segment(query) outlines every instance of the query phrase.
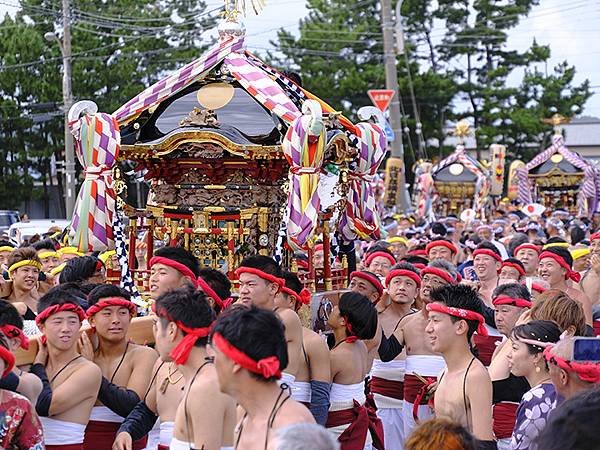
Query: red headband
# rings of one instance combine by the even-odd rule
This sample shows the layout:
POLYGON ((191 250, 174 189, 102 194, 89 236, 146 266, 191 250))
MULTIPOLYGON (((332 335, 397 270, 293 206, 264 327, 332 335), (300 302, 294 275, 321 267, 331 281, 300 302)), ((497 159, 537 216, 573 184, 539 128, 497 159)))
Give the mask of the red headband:
POLYGON ((5 362, 5 368, 2 377, 6 377, 10 373, 14 367, 15 363, 15 357, 10 351, 10 350, 5 347, 0 345, 0 358, 5 362))
POLYGON ((19 338, 20 342, 20 347, 24 349, 24 350, 28 350, 29 346, 29 338, 24 334, 22 329, 10 324, 6 324, 0 327, 0 331, 5 335, 10 338, 19 338))
POLYGON ((482 248, 480 249, 476 249, 473 253, 473 258, 474 258, 478 255, 484 255, 489 256, 493 258, 498 262, 502 262, 502 259, 500 255, 499 255, 495 252, 489 249, 486 249, 482 248))
POLYGON ((425 264, 421 263, 413 263, 413 266, 418 269, 421 270, 425 269, 427 266, 425 264))
POLYGON ((208 297, 212 298, 217 305, 219 305, 220 309, 223 310, 230 306, 232 302, 231 298, 224 300, 220 298, 220 297, 205 280, 200 277, 197 280, 197 284, 208 297))
POLYGON ((591 234, 590 238, 590 242, 592 242, 592 241, 600 239, 600 232, 596 232, 598 233, 591 234))
POLYGON ((132 302, 121 297, 111 297, 107 298, 104 298, 88 308, 86 312, 88 319, 103 309, 107 307, 113 306, 117 306, 127 308, 132 316, 136 316, 137 310, 136 305, 132 302))
POLYGON ((570 279, 578 283, 581 279, 581 275, 578 273, 572 270, 571 266, 560 256, 554 253, 547 251, 543 251, 539 257, 540 261, 545 258, 550 258, 557 262, 560 266, 566 269, 565 279, 570 279))
POLYGON ((235 363, 249 371, 262 376, 266 379, 270 378, 274 376, 279 379, 281 378, 280 361, 276 356, 270 356, 257 361, 254 360, 250 357, 234 346, 219 333, 214 333, 212 337, 212 343, 225 355, 235 363))
POLYGON ((247 273, 255 275, 263 279, 268 282, 278 284, 280 288, 285 286, 285 280, 283 279, 267 273, 259 269, 254 268, 250 267, 242 266, 236 269, 235 273, 238 278, 241 273, 247 273))
POLYGON ((427 311, 432 311, 439 312, 453 316, 465 320, 470 320, 479 322, 477 333, 483 336, 488 336, 488 332, 485 326, 485 321, 484 317, 480 314, 476 312, 464 309, 457 308, 453 307, 449 307, 443 304, 439 303, 430 303, 426 305, 427 311))
POLYGON ((547 289, 541 285, 537 283, 533 283, 532 282, 531 289, 539 293, 544 293, 547 289))
POLYGON ((421 279, 419 275, 414 272, 410 270, 400 269, 397 269, 390 271, 386 277, 386 285, 389 286, 391 280, 396 277, 402 276, 407 277, 411 279, 416 283, 418 288, 421 286, 421 279))
POLYGON ((426 248, 425 250, 427 254, 435 247, 441 246, 445 247, 449 249, 453 255, 457 253, 458 251, 455 245, 450 242, 449 242, 442 240, 436 240, 427 244, 426 248))
POLYGON ((287 287, 283 286, 280 291, 290 296, 292 296, 299 305, 297 309, 302 305, 309 305, 311 300, 312 295, 310 291, 306 288, 304 288, 298 293, 291 289, 287 287))
POLYGON ((313 252, 322 251, 324 250, 324 245, 322 244, 316 244, 313 249, 313 252))
POLYGON ((207 337, 210 333, 212 324, 210 326, 202 328, 189 328, 179 321, 174 320, 168 316, 164 310, 158 311, 156 309, 156 303, 153 302, 152 309, 158 316, 176 324, 177 328, 186 333, 182 340, 171 351, 169 355, 177 365, 181 365, 185 364, 193 347, 199 338, 207 337))
POLYGON ((396 264, 396 261, 394 257, 388 253, 380 251, 375 251, 375 252, 368 254, 368 255, 365 260, 365 265, 368 266, 370 265, 374 258, 378 257, 382 257, 388 260, 391 264, 392 265, 396 264))
POLYGON ((188 278, 196 285, 197 278, 193 271, 185 265, 174 260, 169 258, 158 256, 154 256, 149 260, 148 267, 151 269, 154 264, 162 264, 166 266, 174 268, 178 271, 184 276, 188 278))
POLYGON ((424 249, 415 249, 407 252, 408 255, 417 256, 421 256, 426 257, 427 255, 427 251, 424 249))
POLYGON ((553 354, 552 348, 554 347, 550 346, 545 348, 543 353, 546 361, 551 362, 558 366, 560 368, 568 372, 573 372, 577 374, 582 381, 593 383, 600 383, 600 363, 594 362, 582 362, 568 361, 553 354))
POLYGON ((516 270, 517 270, 521 277, 522 276, 526 276, 526 273, 522 267, 518 264, 513 262, 505 261, 504 261, 501 266, 501 271, 502 269, 502 268, 507 267, 513 268, 516 270))
POLYGON ((375 287, 379 294, 379 296, 383 295, 384 288, 379 279, 367 273, 360 271, 353 271, 350 276, 350 280, 356 277, 360 278, 370 283, 375 287))
POLYGON ((530 243, 525 243, 520 245, 515 248, 513 254, 516 255, 521 250, 525 249, 529 249, 534 251, 539 255, 541 251, 540 247, 530 243))
POLYGON ((492 303, 494 306, 505 305, 509 305, 518 307, 523 308, 532 308, 532 302, 522 298, 514 298, 505 295, 501 295, 494 299, 493 299, 492 303))
POLYGON ((38 325, 44 322, 52 315, 61 312, 72 312, 76 313, 81 323, 86 317, 85 311, 78 305, 71 303, 65 303, 63 304, 50 306, 42 311, 37 315, 35 320, 38 325))
POLYGON ((429 274, 437 276, 445 280, 447 283, 452 284, 456 284, 458 280, 453 279, 449 273, 439 268, 433 267, 426 267, 421 270, 421 277, 422 279, 424 275, 429 274))

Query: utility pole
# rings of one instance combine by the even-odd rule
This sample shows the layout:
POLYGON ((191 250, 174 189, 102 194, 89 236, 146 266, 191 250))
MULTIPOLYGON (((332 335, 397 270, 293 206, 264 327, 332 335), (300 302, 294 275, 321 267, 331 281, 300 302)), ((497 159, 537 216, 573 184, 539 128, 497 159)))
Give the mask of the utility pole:
MULTIPOLYGON (((386 79, 386 89, 393 90, 395 94, 389 107, 390 124, 395 136, 394 140, 391 144, 391 158, 396 158, 401 160, 402 164, 402 169, 399 174, 399 188, 397 202, 397 209, 401 212, 407 212, 410 208, 410 201, 406 187, 404 157, 404 150, 402 138, 402 128, 400 108, 400 97, 399 93, 396 60, 396 52, 394 46, 394 23, 392 17, 392 13, 391 0, 382 0, 381 4, 382 14, 381 13, 384 52, 384 59, 386 79)), ((396 20, 400 20, 399 14, 396 20)), ((398 1, 402 4, 402 0, 398 1)))
POLYGON ((70 131, 68 123, 68 114, 73 102, 71 80, 72 76, 71 65, 72 52, 71 47, 71 21, 70 0, 62 0, 63 16, 63 36, 61 48, 63 60, 63 92, 64 114, 65 154, 65 176, 66 180, 65 205, 67 219, 71 219, 74 211, 76 191, 75 166, 75 160, 73 136, 70 131))

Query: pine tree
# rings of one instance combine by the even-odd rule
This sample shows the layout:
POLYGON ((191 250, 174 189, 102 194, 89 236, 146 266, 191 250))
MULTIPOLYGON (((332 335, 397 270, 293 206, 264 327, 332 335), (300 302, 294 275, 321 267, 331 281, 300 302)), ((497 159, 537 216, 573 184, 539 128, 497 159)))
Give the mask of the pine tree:
MULTIPOLYGON (((170 0, 148 3, 129 0, 81 0, 72 5, 72 88, 75 101, 89 99, 97 103, 100 111, 111 112, 170 71, 199 56, 213 39, 208 31, 215 26, 218 7, 208 11, 205 3, 188 0, 170 0)), ((44 40, 44 33, 53 32, 60 36, 62 31, 62 12, 60 2, 48 0, 23 0, 19 11, 14 19, 7 16, 0 25, 0 85, 2 116, 0 123, 0 141, 4 155, 13 154, 38 173, 46 191, 51 182, 50 169, 52 159, 64 160, 64 140, 62 98, 62 59, 59 44, 44 40)), ((13 173, 9 157, 0 161, 0 185, 10 180, 16 189, 4 195, 0 190, 0 205, 16 205, 32 197, 32 183, 30 171, 20 172, 21 179, 13 180, 6 177, 13 173)), ((48 192, 34 193, 43 197, 48 192)))

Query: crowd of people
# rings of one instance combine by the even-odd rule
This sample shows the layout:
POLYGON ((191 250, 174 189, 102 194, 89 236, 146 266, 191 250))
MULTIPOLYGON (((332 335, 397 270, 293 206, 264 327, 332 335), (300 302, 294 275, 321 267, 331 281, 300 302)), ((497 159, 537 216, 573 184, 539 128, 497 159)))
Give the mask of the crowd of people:
MULTIPOLYGON (((595 317, 600 311, 600 236, 597 223, 572 218, 563 210, 546 217, 527 218, 516 212, 504 212, 488 224, 449 217, 431 224, 417 224, 408 216, 386 221, 387 239, 367 244, 358 242, 352 254, 347 289, 330 298, 313 297, 327 324, 327 333, 313 331, 301 310, 311 303, 311 294, 302 283, 303 275, 284 270, 272 256, 248 255, 235 270, 235 281, 216 269, 202 267, 192 253, 181 247, 158 247, 147 264, 152 313, 143 319, 151 321, 153 345, 129 340, 128 333, 139 310, 128 291, 106 281, 106 268, 119 264, 113 252, 85 255, 50 238, 19 248, 0 241, 0 263, 5 274, 0 283, 0 447, 8 449, 125 450, 135 449, 342 450, 502 449, 581 450, 598 448, 596 427, 600 424, 600 341, 594 338, 595 317), (15 360, 31 346, 38 349, 30 362, 15 360)), ((318 244, 311 253, 318 277, 325 258, 335 253, 318 244)))

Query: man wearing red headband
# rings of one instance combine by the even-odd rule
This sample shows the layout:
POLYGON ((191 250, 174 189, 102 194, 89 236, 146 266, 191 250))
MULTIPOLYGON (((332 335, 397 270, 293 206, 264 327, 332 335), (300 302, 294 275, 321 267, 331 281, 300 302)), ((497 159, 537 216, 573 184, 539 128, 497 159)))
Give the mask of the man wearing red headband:
MULTIPOLYGON (((517 377, 510 373, 507 356, 511 349, 510 339, 506 339, 499 345, 495 349, 488 371, 492 380, 493 390, 493 416, 494 434, 498 440, 498 447, 502 450, 509 448, 512 434, 516 421, 516 412, 522 396, 531 388, 525 377, 517 377)), ((498 331, 506 338, 510 337, 511 332, 523 312, 531 307, 531 295, 529 291, 524 285, 517 283, 501 284, 493 293, 493 303, 495 307, 495 320, 498 331)))
MULTIPOLYGON (((403 420, 404 436, 408 437, 417 425, 416 420, 425 420, 433 415, 428 405, 428 390, 425 381, 432 384, 438 375, 445 366, 445 362, 440 354, 434 352, 425 331, 428 319, 428 312, 425 306, 431 301, 430 297, 431 291, 446 285, 456 283, 458 274, 455 266, 443 259, 436 259, 421 271, 420 299, 424 302, 421 310, 415 314, 408 315, 401 320, 390 341, 397 340, 400 351, 402 347, 406 348, 405 370, 403 392, 403 420)), ((388 354, 386 360, 393 356, 388 354)))
POLYGON ((288 360, 285 334, 283 325, 273 312, 251 306, 246 308, 232 308, 218 318, 212 327, 211 338, 211 345, 215 355, 214 363, 218 376, 218 384, 222 392, 234 398, 244 413, 236 428, 237 432, 234 448, 241 449, 267 449, 275 438, 276 431, 283 427, 297 423, 314 423, 314 418, 306 407, 292 399, 288 389, 284 386, 279 386, 277 382, 286 368, 288 360))
POLYGON ((164 247, 155 251, 153 256, 148 264, 151 273, 149 281, 150 285, 150 296, 154 299, 171 289, 175 289, 187 285, 195 285, 200 272, 200 266, 198 260, 191 252, 180 247, 164 247))
POLYGON ((217 314, 218 315, 232 304, 233 300, 231 297, 231 282, 223 272, 212 268, 205 267, 199 270, 198 287, 200 290, 204 291, 207 296, 209 302, 217 314))
POLYGON ((429 320, 426 330, 433 350, 441 353, 447 365, 439 380, 434 399, 436 417, 448 418, 468 429, 479 442, 479 448, 496 448, 492 428, 492 385, 487 370, 479 360, 473 356, 469 342, 475 331, 485 335, 486 331, 484 324, 482 303, 476 292, 466 285, 449 285, 432 292, 431 297, 433 302, 427 305, 429 320))
POLYGON ((560 340, 553 346, 547 348, 544 352, 544 356, 548 364, 550 377, 557 392, 567 400, 587 390, 597 388, 600 382, 600 362, 596 361, 571 361, 573 351, 574 341, 574 337, 567 337, 560 340))
POLYGON ((101 384, 102 374, 99 367, 78 353, 77 346, 81 324, 85 317, 85 313, 73 295, 57 286, 40 298, 36 320, 39 329, 45 336, 46 344, 40 344, 30 372, 39 377, 43 384, 43 388, 37 400, 36 408, 43 424, 46 449, 82 450, 85 430, 101 384))
POLYGON ((321 269, 324 267, 324 248, 322 243, 320 244, 316 244, 313 249, 313 264, 314 268, 321 269))
POLYGON ((381 278, 385 278, 393 265, 397 263, 392 253, 385 249, 379 247, 369 252, 364 255, 364 266, 367 271, 374 273, 381 278))
MULTIPOLYGON (((329 408, 329 395, 331 380, 329 348, 321 336, 303 325, 302 330, 302 355, 292 394, 292 398, 310 408, 317 423, 324 426, 329 408)), ((297 311, 304 305, 310 306, 311 294, 301 283, 297 276, 293 272, 283 271, 283 277, 285 281, 285 285, 277 295, 274 303, 278 311, 286 309, 297 311)))
POLYGON ((559 247, 552 247, 543 251, 540 255, 540 260, 538 273, 541 279, 547 282, 551 288, 561 290, 575 300, 579 301, 583 307, 586 318, 586 324, 592 326, 593 321, 592 316, 592 307, 591 302, 588 296, 578 289, 580 279, 580 275, 572 270, 572 257, 570 253, 567 249, 559 247))
POLYGON ((526 277, 531 278, 537 278, 537 274, 539 261, 539 255, 542 249, 538 246, 530 243, 526 243, 520 245, 515 248, 514 253, 515 258, 519 260, 523 264, 526 273, 526 277))
MULTIPOLYGON (((42 426, 33 406, 26 398, 18 394, 0 388, 0 417, 2 417, 2 432, 0 432, 0 448, 5 449, 44 449, 44 439, 42 426)), ((0 332, 0 375, 7 375, 11 373, 15 363, 15 357, 9 349, 4 335, 0 332)))
POLYGON ((499 284, 515 282, 521 282, 525 279, 526 275, 525 268, 519 259, 513 258, 509 258, 502 262, 502 263, 499 275, 499 284))
POLYGON ((350 281, 348 288, 354 292, 360 293, 368 298, 373 304, 377 304, 381 299, 384 292, 384 288, 378 276, 371 272, 362 270, 364 271, 355 271, 350 274, 350 281))
POLYGON ((302 341, 302 326, 298 315, 290 309, 279 310, 275 304, 275 298, 277 294, 285 284, 280 267, 273 258, 260 255, 255 255, 244 259, 236 271, 239 281, 239 301, 246 306, 253 306, 275 312, 284 325, 289 359, 282 381, 292 387, 300 365, 302 341))
POLYGON ((473 253, 473 267, 479 280, 478 285, 479 287, 478 292, 488 306, 492 307, 491 299, 493 291, 498 284, 498 276, 502 262, 502 258, 497 248, 491 242, 481 242, 473 253))
POLYGON ((600 231, 590 234, 590 268, 584 274, 581 281, 581 286, 582 290, 590 299, 594 305, 600 304, 600 231))
MULTIPOLYGON (((0 331, 6 338, 9 350, 14 353, 20 348, 27 350, 29 347, 29 339, 23 334, 23 320, 16 308, 11 304, 4 300, 0 300, 0 331)), ((0 380, 0 388, 21 394, 35 404, 38 396, 42 388, 42 384, 39 378, 32 374, 24 372, 14 367, 12 371, 0 380)))
POLYGON ((383 428, 373 409, 366 401, 364 390, 364 380, 370 368, 368 350, 363 340, 373 340, 378 328, 377 311, 370 301, 363 295, 353 292, 348 292, 341 295, 338 305, 333 308, 327 323, 333 331, 335 342, 331 350, 332 385, 330 398, 331 404, 326 427, 337 436, 343 450, 357 450, 370 447, 371 441, 377 449, 383 450, 383 428))
POLYGON ((208 337, 215 315, 204 293, 196 292, 191 288, 180 288, 166 293, 158 298, 154 307, 157 317, 154 327, 157 351, 163 361, 173 361, 184 376, 185 384, 183 398, 177 408, 173 437, 169 449, 186 449, 193 448, 218 449, 233 446, 233 435, 236 419, 236 407, 234 399, 220 391, 217 372, 207 352, 208 337))
MULTIPOLYGON (((384 362, 380 359, 374 359, 371 371, 370 392, 374 394, 374 399, 378 409, 377 413, 383 424, 386 448, 391 448, 399 442, 403 442, 405 438, 402 416, 402 410, 404 386, 405 354, 400 354, 391 361, 384 362)), ((421 279, 416 268, 408 263, 398 263, 388 274, 386 278, 386 285, 391 302, 379 316, 379 322, 386 336, 390 336, 395 332, 403 318, 410 313, 421 284, 421 279)))
POLYGON ((456 247, 452 242, 443 239, 439 239, 431 242, 426 246, 427 258, 431 261, 438 259, 443 259, 451 263, 459 250, 456 247))
MULTIPOLYGON (((152 375, 152 369, 157 358, 156 352, 149 347, 133 344, 126 337, 132 317, 136 315, 137 309, 135 304, 130 301, 130 294, 123 289, 113 285, 98 285, 88 295, 88 304, 87 317, 98 341, 98 347, 94 348, 86 332, 81 334, 80 347, 84 356, 95 363, 102 370, 102 381, 96 404, 93 408, 85 433, 84 450, 103 450, 111 447, 120 425, 135 407, 148 389, 152 375)), ((133 443, 133 450, 145 449, 147 440, 143 439, 133 443)))

